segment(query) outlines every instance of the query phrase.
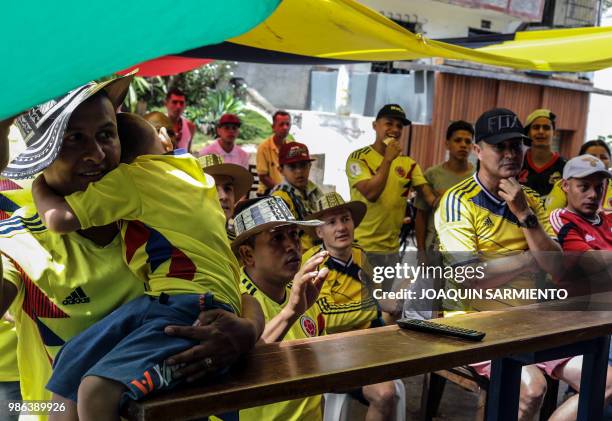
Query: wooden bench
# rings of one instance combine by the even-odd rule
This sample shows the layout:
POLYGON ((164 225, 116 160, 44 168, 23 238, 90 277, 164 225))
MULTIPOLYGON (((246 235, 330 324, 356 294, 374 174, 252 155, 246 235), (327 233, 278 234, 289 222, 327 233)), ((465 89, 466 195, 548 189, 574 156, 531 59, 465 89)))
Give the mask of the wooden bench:
MULTIPOLYGON (((448 369, 489 359, 493 359, 491 383, 488 396, 489 408, 488 420, 516 420, 521 365, 566 356, 584 354, 584 373, 581 385, 579 420, 601 421, 609 336, 612 331, 612 311, 545 311, 552 306, 543 304, 526 310, 467 314, 439 322, 487 332, 484 341, 475 343, 453 338, 402 330, 395 326, 352 332, 305 340, 271 344, 258 347, 216 384, 203 383, 175 390, 138 402, 131 402, 124 415, 131 420, 153 420, 164 419, 183 420, 327 392, 343 391, 363 385, 448 369)), ((606 304, 612 303, 612 295, 608 295, 606 304)))

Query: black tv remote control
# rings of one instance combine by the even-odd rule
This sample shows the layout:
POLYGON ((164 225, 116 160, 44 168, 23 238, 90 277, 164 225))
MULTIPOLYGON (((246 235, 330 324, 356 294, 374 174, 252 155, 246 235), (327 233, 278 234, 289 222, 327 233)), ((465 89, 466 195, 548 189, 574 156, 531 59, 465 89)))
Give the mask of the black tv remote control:
POLYGON ((473 330, 450 326, 419 319, 402 318, 402 319, 397 320, 397 324, 404 329, 409 329, 413 330, 440 334, 457 337, 474 341, 479 341, 483 339, 486 334, 483 332, 473 330))

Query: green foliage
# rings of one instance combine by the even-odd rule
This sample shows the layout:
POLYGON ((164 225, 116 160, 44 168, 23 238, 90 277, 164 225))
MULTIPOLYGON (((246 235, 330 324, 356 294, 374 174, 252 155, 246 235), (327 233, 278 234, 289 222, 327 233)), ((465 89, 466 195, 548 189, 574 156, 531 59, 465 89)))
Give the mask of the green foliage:
POLYGON ((239 137, 237 141, 238 144, 251 143, 259 144, 264 139, 268 137, 272 134, 271 123, 263 116, 257 112, 249 109, 244 109, 241 115, 241 119, 242 123, 239 137))
POLYGON ((165 97, 166 88, 161 77, 146 78, 142 77, 135 77, 129 88, 124 104, 128 108, 130 112, 137 112, 138 103, 141 102, 145 105, 149 102, 151 98, 165 97))
POLYGON ((210 90, 207 96, 200 99, 199 103, 194 104, 185 110, 186 117, 194 121, 204 131, 208 134, 214 136, 215 134, 215 124, 224 113, 231 113, 240 115, 244 107, 244 103, 234 96, 233 91, 227 89, 225 90, 210 90))
POLYGON ((158 76, 156 77, 135 77, 134 81, 131 85, 127 96, 128 102, 126 102, 132 112, 136 111, 135 105, 140 101, 144 103, 149 109, 152 107, 164 107, 165 97, 167 91, 167 87, 162 77, 158 76))
POLYGON ((127 95, 125 105, 132 112, 156 111, 166 112, 165 105, 165 98, 167 91, 175 87, 182 90, 187 95, 187 106, 185 110, 185 117, 195 122, 199 129, 193 143, 203 144, 216 137, 216 123, 223 113, 233 113, 239 115, 242 121, 241 131, 237 143, 258 143, 272 134, 270 123, 265 117, 254 111, 245 109, 244 99, 246 95, 244 87, 235 87, 230 84, 233 73, 235 62, 216 61, 189 72, 167 77, 136 77, 127 95))
POLYGON ((233 69, 235 66, 235 62, 215 61, 214 62, 188 72, 173 76, 167 80, 168 86, 178 87, 186 93, 188 98, 188 103, 195 104, 199 104, 206 100, 210 93, 216 91, 223 91, 230 88, 228 87, 230 79, 233 77, 233 69))
POLYGON ((193 138, 192 139, 192 151, 194 151, 198 152, 208 143, 214 138, 201 133, 200 131, 197 131, 193 138))
MULTIPOLYGON (((608 146, 612 149, 612 134, 606 136, 600 135, 597 136, 597 139, 606 142, 608 146)), ((612 3, 612 0, 611 1, 612 3)))

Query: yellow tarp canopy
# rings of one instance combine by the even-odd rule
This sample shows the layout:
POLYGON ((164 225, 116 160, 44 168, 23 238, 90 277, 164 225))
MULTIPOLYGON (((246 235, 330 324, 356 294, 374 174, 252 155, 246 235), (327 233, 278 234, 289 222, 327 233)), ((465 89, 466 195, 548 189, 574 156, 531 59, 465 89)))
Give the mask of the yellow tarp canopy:
POLYGON ((247 33, 229 40, 233 43, 261 49, 322 58, 359 61, 389 61, 410 60, 428 57, 440 57, 522 69, 532 69, 544 71, 592 71, 612 66, 612 28, 582 28, 525 32, 517 33, 514 40, 478 49, 470 49, 432 40, 406 30, 375 11, 352 0, 284 0, 272 15, 259 25, 247 33))

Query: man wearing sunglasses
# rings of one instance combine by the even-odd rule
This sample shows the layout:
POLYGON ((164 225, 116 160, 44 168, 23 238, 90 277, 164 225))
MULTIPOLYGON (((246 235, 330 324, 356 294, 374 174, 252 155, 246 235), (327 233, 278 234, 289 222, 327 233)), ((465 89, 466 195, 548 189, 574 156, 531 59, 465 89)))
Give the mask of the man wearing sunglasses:
POLYGON ((229 163, 239 165, 247 169, 249 165, 249 154, 239 146, 235 144, 240 132, 241 121, 237 115, 233 114, 224 114, 219 120, 217 127, 217 132, 218 138, 212 143, 200 150, 199 156, 214 154, 221 156, 225 164, 229 163))

